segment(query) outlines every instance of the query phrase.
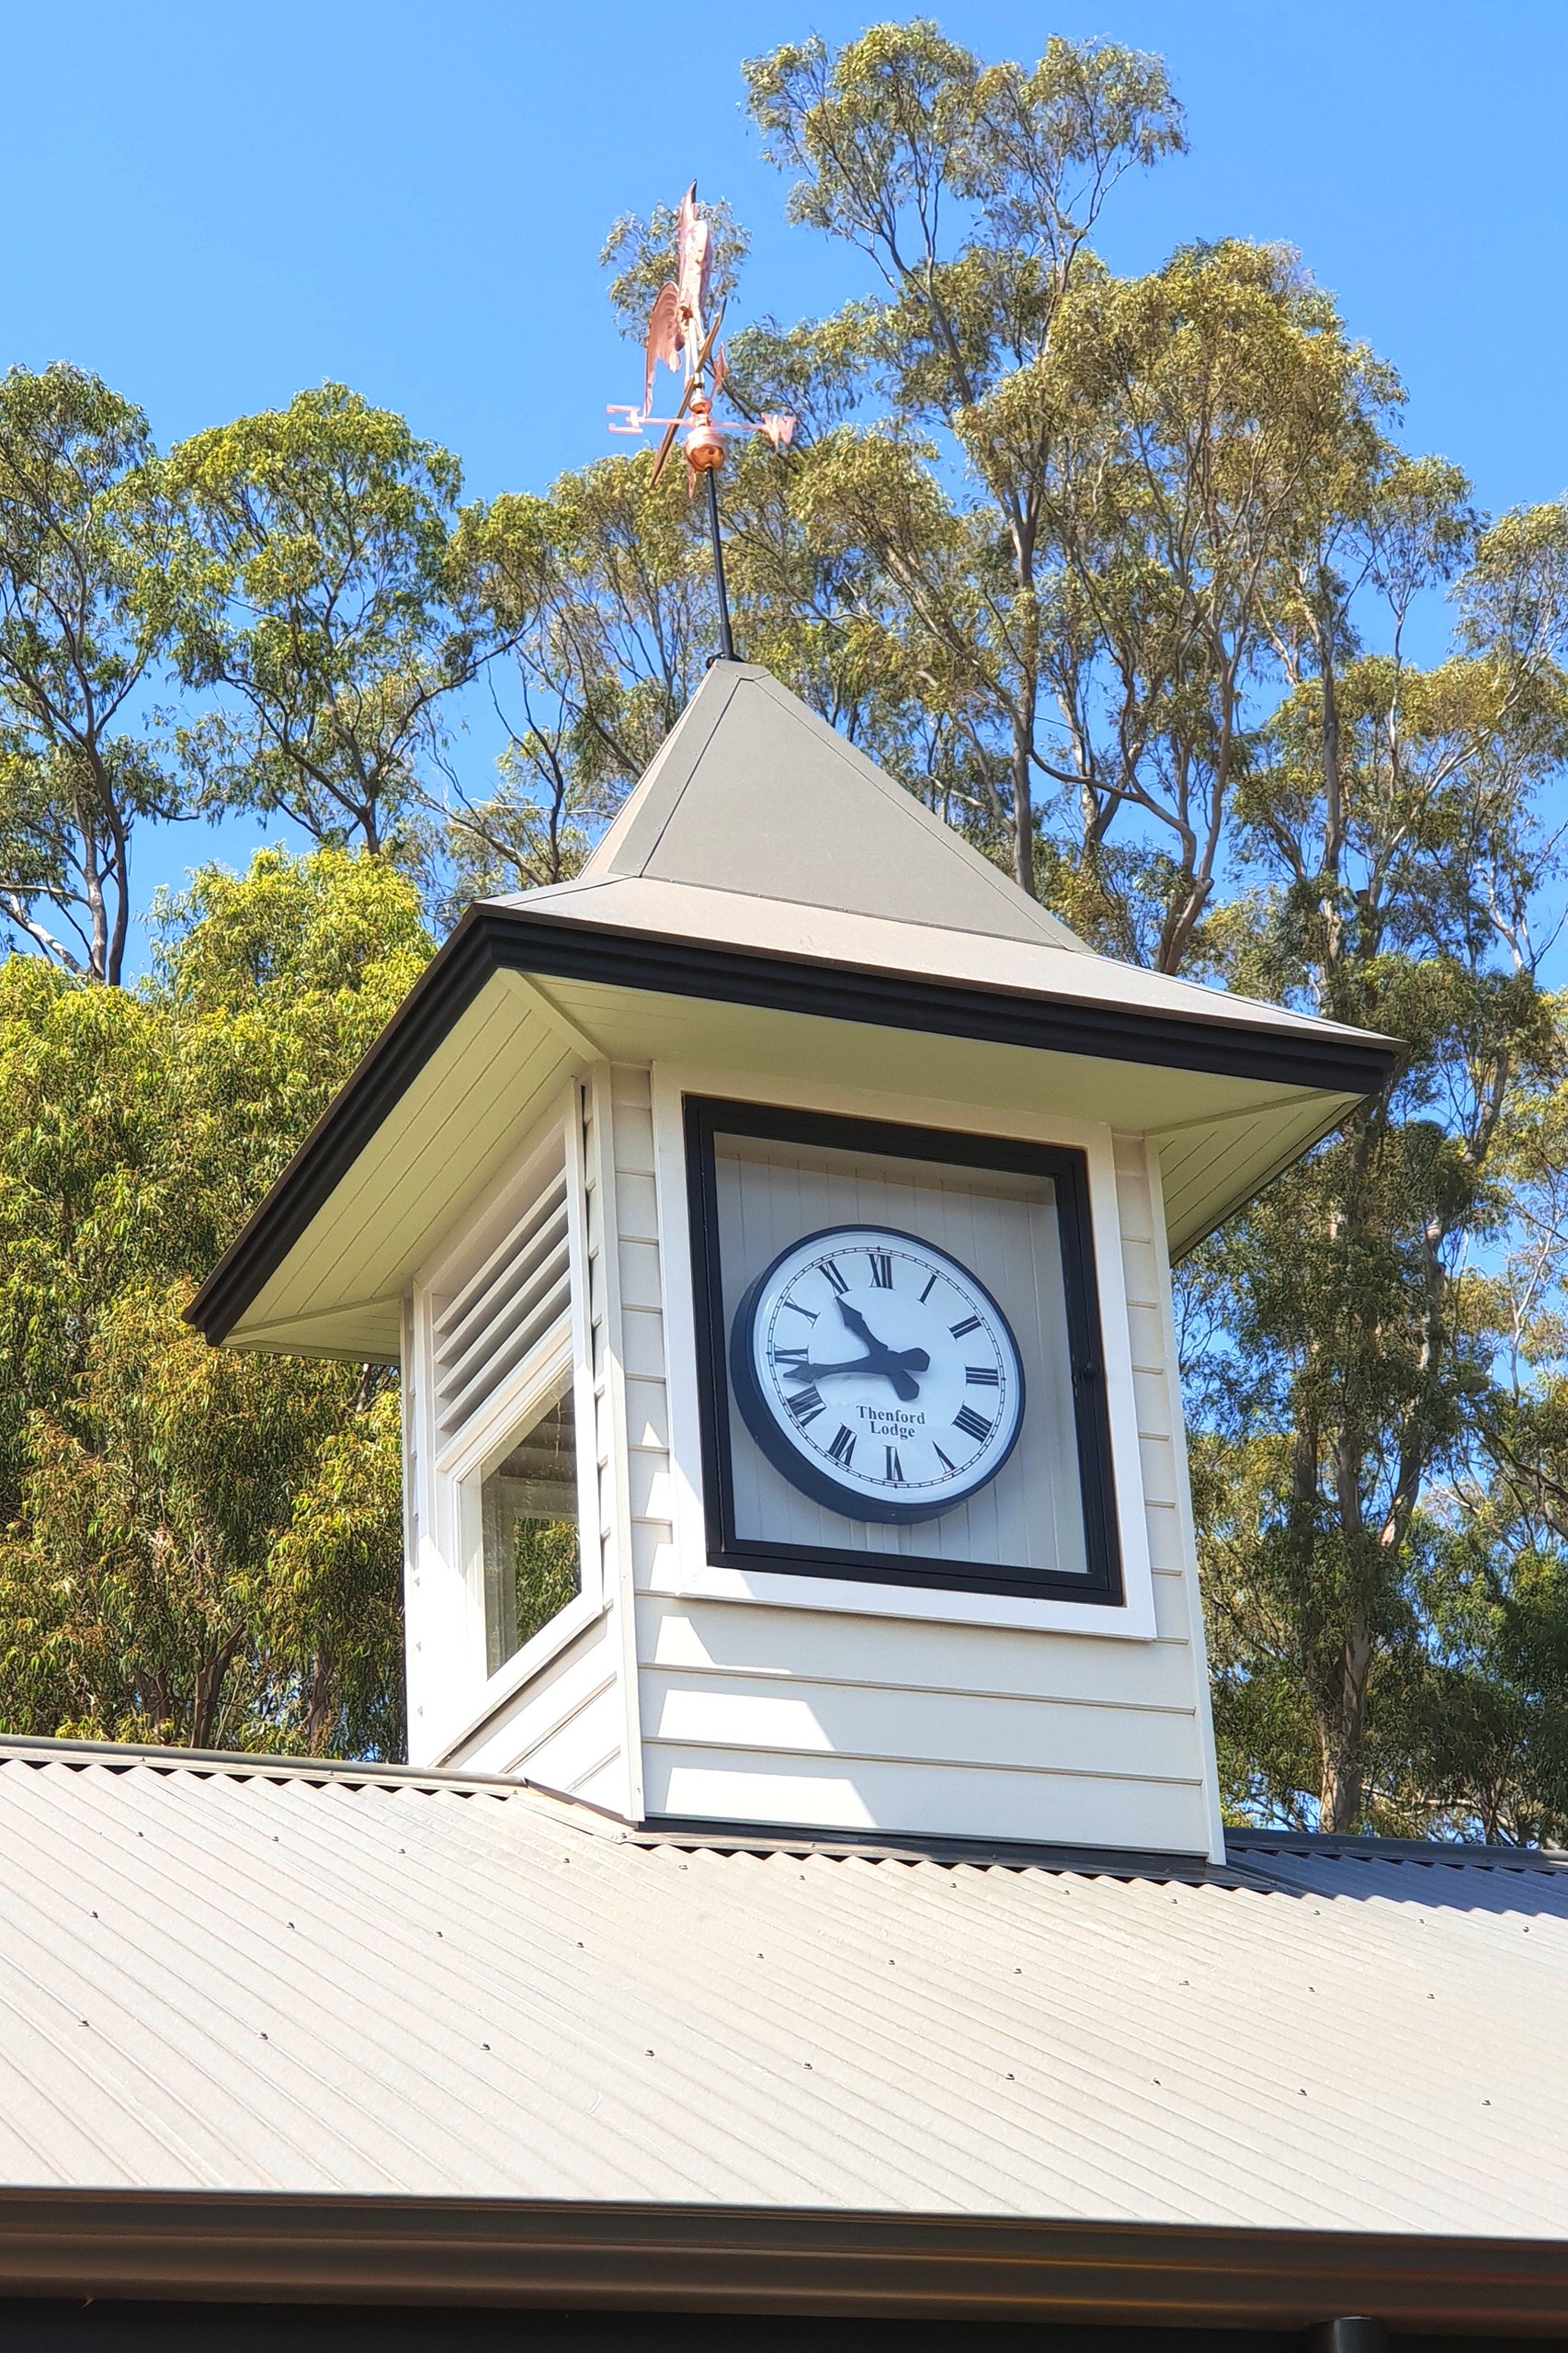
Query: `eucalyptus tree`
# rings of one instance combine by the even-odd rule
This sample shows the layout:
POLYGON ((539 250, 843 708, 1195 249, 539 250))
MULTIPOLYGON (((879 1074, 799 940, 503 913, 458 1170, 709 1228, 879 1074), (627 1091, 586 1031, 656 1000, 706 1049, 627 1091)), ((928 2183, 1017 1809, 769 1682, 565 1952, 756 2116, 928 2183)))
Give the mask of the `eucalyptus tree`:
POLYGON ((132 911, 131 846, 138 826, 182 813, 185 794, 153 744, 151 704, 164 657, 199 581, 199 563, 171 504, 142 413, 89 372, 61 363, 36 373, 14 367, 0 382, 0 925, 62 968, 99 982, 119 983, 132 911))
POLYGON ((988 756, 975 760, 995 818, 1006 824, 1016 880, 1036 891, 1035 803, 1049 729, 1043 575, 1048 561, 1045 504, 1059 422, 1051 404, 1012 396, 1049 360, 1064 301, 1094 263, 1086 244, 1118 180, 1183 146, 1182 118, 1160 61, 1115 44, 1051 40, 1036 66, 985 65, 926 19, 876 26, 835 52, 816 36, 747 63, 748 102, 770 161, 798 175, 788 199, 790 217, 846 242, 866 256, 882 284, 816 332, 818 352, 856 371, 884 411, 885 430, 841 429, 837 469, 818 514, 837 515, 884 563, 893 585, 931 637, 931 683, 963 715, 979 697, 988 756), (956 507, 928 467, 921 438, 935 436, 934 451, 968 460, 983 493, 979 506, 956 507))
POLYGON ((186 729, 181 745, 206 809, 236 804, 288 813, 317 841, 409 848, 423 810, 423 768, 441 745, 446 699, 473 677, 485 652, 449 604, 447 568, 461 471, 450 453, 415 436, 404 420, 330 382, 297 395, 286 409, 251 415, 196 436, 171 452, 167 473, 210 556, 210 592, 181 630, 177 655, 187 686, 218 691, 220 700, 186 729))
MULTIPOLYGON (((1255 887, 1221 921, 1233 977, 1259 992, 1401 1038, 1407 1052, 1396 1080, 1307 1164, 1278 1182, 1192 1279, 1210 1341, 1198 1373, 1210 1458, 1204 1516, 1221 1727, 1270 1804, 1310 1803, 1326 1828, 1425 1826, 1449 1805, 1431 1699, 1446 1640, 1465 1619, 1469 1551, 1443 1513, 1490 1422, 1502 1330, 1494 1295, 1471 1269, 1477 1246, 1506 1247, 1511 1212, 1497 1158, 1518 1097, 1551 1080, 1562 1052, 1532 932, 1559 849, 1540 812, 1568 750, 1568 710, 1551 642, 1534 630, 1511 645, 1496 624, 1527 594, 1520 554, 1539 535, 1514 517, 1481 538, 1457 589, 1471 620, 1459 651, 1429 671, 1401 655, 1358 649, 1342 611, 1333 630, 1305 615, 1314 659, 1266 731, 1239 801, 1240 848, 1255 887)), ((1461 482, 1394 465, 1387 473, 1388 513, 1363 515, 1360 542, 1397 613, 1421 577, 1439 579, 1473 529, 1461 482)))
POLYGON ((210 869, 160 913, 155 972, 136 989, 97 989, 28 955, 0 964, 0 1725, 7 1730, 398 1753, 401 1525, 396 1394, 375 1369, 230 1356, 209 1348, 180 1319, 193 1288, 410 985, 431 951, 412 884, 385 859, 329 849, 301 860, 267 851, 243 878, 210 869))
POLYGON ((497 790, 485 796, 462 791, 454 777, 446 806, 447 846, 455 871, 454 904, 487 891, 524 888, 562 880, 583 860, 592 835, 647 764, 699 683, 714 635, 706 543, 673 480, 655 499, 648 495, 649 458, 604 459, 558 479, 548 494, 509 494, 464 511, 453 542, 450 574, 475 631, 508 648, 513 682, 492 687, 510 728, 497 790))

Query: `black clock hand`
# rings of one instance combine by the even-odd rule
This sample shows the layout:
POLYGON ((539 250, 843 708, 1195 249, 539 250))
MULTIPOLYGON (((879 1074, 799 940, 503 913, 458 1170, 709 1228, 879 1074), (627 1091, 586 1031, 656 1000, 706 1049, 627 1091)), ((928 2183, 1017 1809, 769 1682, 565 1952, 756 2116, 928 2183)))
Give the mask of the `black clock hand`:
POLYGON ((874 1353, 885 1353, 883 1346, 872 1333, 860 1312, 847 1305, 844 1298, 839 1296, 837 1302, 840 1315, 853 1335, 864 1343, 867 1347, 874 1353))
POLYGON ((891 1376, 899 1372, 924 1371, 929 1368, 929 1357, 924 1349, 916 1348, 902 1351, 880 1349, 851 1361, 824 1365, 809 1362, 789 1368, 789 1377, 805 1381, 813 1381, 833 1375, 869 1372, 882 1372, 891 1376))
POLYGON ((924 1351, 913 1350, 895 1354, 876 1338, 859 1311, 849 1306, 841 1295, 837 1301, 840 1315, 854 1336, 863 1341, 870 1354, 863 1370, 882 1372, 890 1381, 896 1394, 905 1403, 912 1402, 919 1396, 918 1383, 912 1379, 906 1367, 921 1370, 928 1369, 929 1359, 924 1351), (916 1355, 925 1359, 917 1366, 914 1365, 916 1355))

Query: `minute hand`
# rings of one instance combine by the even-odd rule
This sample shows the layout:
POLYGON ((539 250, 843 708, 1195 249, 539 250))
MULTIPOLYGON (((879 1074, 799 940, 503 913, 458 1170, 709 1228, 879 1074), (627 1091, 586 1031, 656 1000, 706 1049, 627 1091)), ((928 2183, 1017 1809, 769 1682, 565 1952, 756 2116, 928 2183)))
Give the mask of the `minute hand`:
POLYGON ((911 1377, 914 1370, 925 1371, 930 1362, 926 1351, 918 1348, 897 1353, 881 1348, 849 1362, 824 1365, 808 1364, 790 1369, 795 1378, 812 1381, 834 1375, 847 1374, 881 1375, 889 1380, 896 1395, 908 1404, 919 1396, 918 1383, 911 1377))

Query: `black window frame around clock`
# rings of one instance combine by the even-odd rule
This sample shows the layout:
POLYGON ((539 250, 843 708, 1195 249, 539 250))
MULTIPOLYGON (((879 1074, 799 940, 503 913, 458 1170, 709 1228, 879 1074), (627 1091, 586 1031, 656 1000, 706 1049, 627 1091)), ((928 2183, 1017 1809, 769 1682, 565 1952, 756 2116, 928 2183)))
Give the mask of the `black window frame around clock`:
POLYGON ((687 1097, 684 1116, 707 1554, 711 1565, 888 1585, 1002 1594, 1119 1607, 1124 1596, 1087 1158, 1078 1148, 706 1097, 687 1097), (715 1138, 733 1136, 1048 1178, 1055 1189, 1085 1554, 1085 1572, 1053 1574, 870 1549, 771 1542, 737 1531, 731 1450, 733 1427, 719 1222, 715 1138))

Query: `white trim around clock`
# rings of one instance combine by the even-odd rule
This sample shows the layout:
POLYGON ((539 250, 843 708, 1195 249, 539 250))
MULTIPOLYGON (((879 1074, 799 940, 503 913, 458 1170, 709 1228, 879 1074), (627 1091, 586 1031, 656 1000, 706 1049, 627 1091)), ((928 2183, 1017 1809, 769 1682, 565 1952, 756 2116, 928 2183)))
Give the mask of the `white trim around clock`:
POLYGON ((681 1597, 756 1601, 772 1607, 1150 1641, 1156 1633, 1111 1132, 1101 1123, 999 1111, 977 1114, 974 1106, 829 1086, 808 1088, 732 1070, 655 1063, 652 1081, 674 1511, 674 1561, 653 1573, 649 1589, 681 1597), (1117 1606, 971 1590, 865 1583, 836 1577, 716 1566, 708 1558, 683 1108, 687 1096, 709 1097, 1076 1148, 1085 1154, 1100 1308, 1113 1481, 1125 1599, 1117 1606))

